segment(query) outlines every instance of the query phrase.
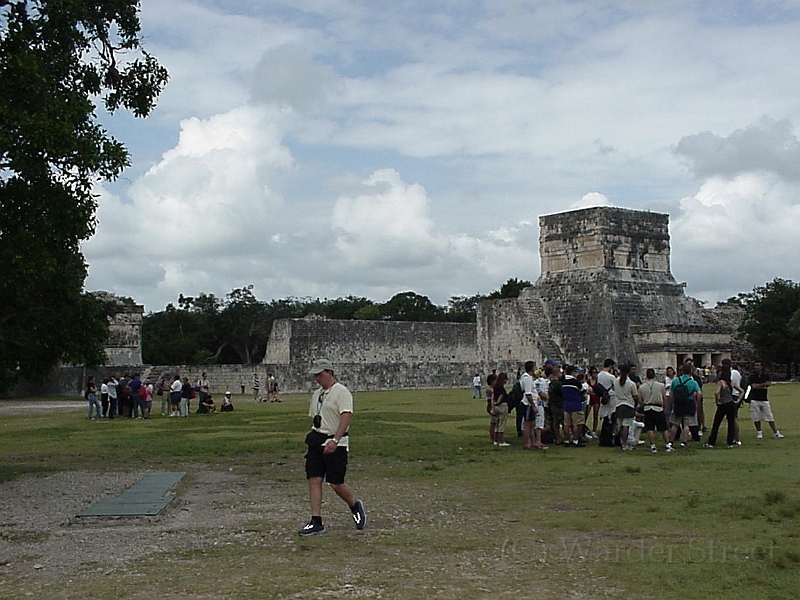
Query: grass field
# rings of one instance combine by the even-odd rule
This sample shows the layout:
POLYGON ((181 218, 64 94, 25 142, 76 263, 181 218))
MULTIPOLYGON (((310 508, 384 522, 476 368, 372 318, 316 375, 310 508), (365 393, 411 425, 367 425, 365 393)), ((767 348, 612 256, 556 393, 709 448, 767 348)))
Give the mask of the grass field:
MULTIPOLYGON (((38 597, 101 598, 519 598, 798 598, 800 581, 800 386, 786 383, 769 389, 776 419, 787 438, 757 440, 749 417, 742 420, 743 447, 730 450, 693 447, 670 454, 596 447, 524 452, 518 439, 510 435, 512 448, 494 448, 488 441, 488 420, 482 401, 471 399, 471 390, 451 390, 356 393, 348 482, 365 502, 371 519, 367 531, 356 533, 343 505, 326 489, 324 509, 328 533, 304 540, 295 533, 309 516, 302 470, 303 436, 308 427, 307 397, 287 397, 282 404, 252 404, 240 398, 233 413, 177 419, 155 417, 149 421, 88 422, 84 410, 0 416, 0 496, 15 482, 59 472, 90 469, 117 470, 186 470, 190 476, 178 495, 192 493, 192 472, 231 472, 238 478, 231 494, 253 493, 238 535, 212 543, 202 523, 191 525, 199 541, 184 551, 151 552, 120 578, 77 577, 104 567, 81 563, 80 553, 70 557, 77 574, 68 588, 41 583, 38 597), (176 568, 163 572, 165 560, 176 568)), ((14 598, 35 587, 35 576, 0 571, 0 597, 14 598)), ((155 523, 137 522, 137 535, 157 535, 155 523)), ((238 510, 224 489, 213 502, 238 510)), ((161 536, 173 517, 168 513, 157 525, 161 536)), ((2 535, 0 546, 16 542, 2 535)))

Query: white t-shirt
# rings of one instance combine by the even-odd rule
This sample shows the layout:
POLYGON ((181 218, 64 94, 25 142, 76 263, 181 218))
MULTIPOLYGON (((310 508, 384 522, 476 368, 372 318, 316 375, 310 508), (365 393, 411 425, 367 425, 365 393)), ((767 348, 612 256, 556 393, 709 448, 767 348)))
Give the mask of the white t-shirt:
MULTIPOLYGON (((320 387, 313 394, 310 403, 309 414, 312 418, 319 414, 321 418, 321 424, 319 428, 314 428, 315 430, 328 435, 335 435, 341 421, 341 414, 346 412, 353 413, 353 397, 349 390, 341 383, 335 382, 327 391, 320 387)), ((340 437, 339 447, 348 448, 348 434, 340 437)))
POLYGON ((117 399, 117 391, 118 381, 113 378, 108 382, 107 386, 109 398, 113 399, 117 399))
POLYGON ((741 381, 742 377, 740 372, 735 369, 731 369, 731 381, 732 387, 731 391, 734 399, 738 398, 740 394, 737 388, 741 386, 741 381))
POLYGON ((616 398, 616 406, 625 405, 635 409, 636 403, 634 399, 637 394, 637 385, 631 380, 627 378, 624 384, 620 383, 620 380, 615 379, 614 389, 616 398))
POLYGON ((535 383, 532 376, 526 372, 520 377, 520 383, 523 393, 522 403, 526 406, 530 406, 536 399, 538 395, 535 387, 535 383))
POLYGON ((481 377, 479 376, 475 376, 473 379, 473 387, 479 388, 482 386, 481 377))
POLYGON ((598 371, 597 380, 604 388, 608 390, 609 396, 609 400, 608 404, 600 404, 599 417, 602 418, 609 416, 615 411, 616 405, 616 395, 614 389, 614 383, 616 379, 614 375, 604 370, 598 371))

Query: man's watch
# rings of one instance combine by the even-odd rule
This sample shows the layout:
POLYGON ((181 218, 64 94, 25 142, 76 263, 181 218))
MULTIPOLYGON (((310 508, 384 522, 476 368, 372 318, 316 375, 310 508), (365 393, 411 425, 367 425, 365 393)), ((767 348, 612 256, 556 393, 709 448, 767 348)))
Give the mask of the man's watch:
POLYGON ((337 445, 339 444, 339 440, 338 440, 335 438, 331 438, 331 442, 332 441, 337 445))

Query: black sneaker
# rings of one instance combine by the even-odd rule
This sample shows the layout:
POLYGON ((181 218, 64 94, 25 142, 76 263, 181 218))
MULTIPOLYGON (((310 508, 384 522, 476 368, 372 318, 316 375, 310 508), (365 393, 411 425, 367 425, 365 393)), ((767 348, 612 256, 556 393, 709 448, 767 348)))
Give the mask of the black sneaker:
POLYGON ((325 532, 325 528, 322 523, 316 524, 310 521, 298 532, 300 536, 309 536, 313 535, 322 534, 325 532))
POLYGON ((367 521, 367 517, 364 506, 363 501, 359 499, 360 500, 356 500, 355 509, 352 513, 352 516, 356 526, 357 530, 362 530, 365 528, 367 521))

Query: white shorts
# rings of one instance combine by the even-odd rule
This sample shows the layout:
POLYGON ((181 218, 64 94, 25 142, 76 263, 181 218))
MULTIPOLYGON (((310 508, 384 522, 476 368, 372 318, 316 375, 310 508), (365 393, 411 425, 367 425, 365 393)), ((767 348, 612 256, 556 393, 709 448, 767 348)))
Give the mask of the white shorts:
POLYGON ((759 401, 753 400, 750 404, 750 411, 752 422, 758 422, 762 420, 773 423, 774 419, 769 401, 759 401))
POLYGON ((544 429, 545 421, 545 410, 543 404, 537 400, 536 405, 539 411, 535 414, 534 423, 534 429, 544 429))

